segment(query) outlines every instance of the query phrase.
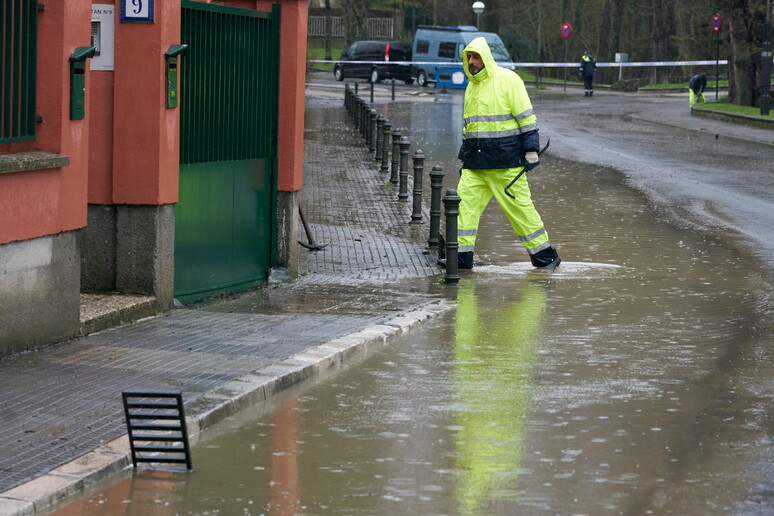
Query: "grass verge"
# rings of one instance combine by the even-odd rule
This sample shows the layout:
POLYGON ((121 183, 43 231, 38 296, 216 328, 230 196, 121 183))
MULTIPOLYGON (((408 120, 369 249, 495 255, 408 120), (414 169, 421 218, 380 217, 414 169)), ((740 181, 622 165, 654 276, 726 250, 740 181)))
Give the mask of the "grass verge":
MULTIPOLYGON (((325 49, 321 48, 307 48, 307 60, 325 60, 325 49)), ((319 70, 323 70, 333 72, 333 63, 311 63, 312 67, 319 70)), ((343 49, 339 48, 331 48, 331 58, 334 60, 341 56, 343 49)))
POLYGON ((700 105, 699 109, 717 111, 760 118, 774 120, 774 114, 770 110, 770 114, 764 117, 760 113, 760 108, 756 107, 744 106, 719 102, 720 103, 705 103, 700 105))

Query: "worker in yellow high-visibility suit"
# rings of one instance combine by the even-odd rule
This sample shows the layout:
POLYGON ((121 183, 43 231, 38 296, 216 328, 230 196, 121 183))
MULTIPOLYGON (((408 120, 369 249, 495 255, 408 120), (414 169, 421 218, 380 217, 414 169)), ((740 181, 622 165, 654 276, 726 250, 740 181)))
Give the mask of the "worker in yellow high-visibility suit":
POLYGON ((472 269, 475 243, 480 217, 493 195, 510 222, 518 238, 526 249, 534 267, 554 269, 561 261, 549 238, 539 214, 533 204, 525 174, 509 188, 512 198, 504 190, 523 168, 530 170, 539 165, 539 136, 536 117, 523 82, 515 72, 497 65, 484 38, 480 37, 473 40, 462 52, 462 65, 470 81, 465 92, 463 141, 458 157, 464 163, 457 191, 461 200, 458 220, 459 268, 472 269))

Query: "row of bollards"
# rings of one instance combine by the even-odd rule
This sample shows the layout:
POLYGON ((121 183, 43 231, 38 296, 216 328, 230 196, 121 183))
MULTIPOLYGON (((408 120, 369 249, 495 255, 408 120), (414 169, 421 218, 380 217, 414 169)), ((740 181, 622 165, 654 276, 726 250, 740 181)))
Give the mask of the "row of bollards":
MULTIPOLYGON (((379 169, 381 173, 389 174, 388 183, 399 186, 397 200, 407 202, 409 197, 408 185, 409 169, 410 140, 399 128, 394 128, 389 120, 377 112, 373 105, 373 84, 371 88, 371 103, 367 102, 358 96, 358 86, 355 82, 353 88, 348 82, 345 86, 345 108, 375 161, 380 164, 379 169)), ((449 189, 442 200, 441 195, 444 173, 440 166, 434 166, 430 172, 431 188, 431 198, 428 246, 429 250, 438 250, 440 240, 441 200, 443 202, 446 219, 445 247, 446 265, 445 282, 455 284, 459 282, 458 261, 457 219, 460 199, 455 190, 449 189)), ((411 224, 423 224, 422 204, 424 167, 425 156, 421 150, 417 150, 412 157, 413 163, 413 179, 411 224)))

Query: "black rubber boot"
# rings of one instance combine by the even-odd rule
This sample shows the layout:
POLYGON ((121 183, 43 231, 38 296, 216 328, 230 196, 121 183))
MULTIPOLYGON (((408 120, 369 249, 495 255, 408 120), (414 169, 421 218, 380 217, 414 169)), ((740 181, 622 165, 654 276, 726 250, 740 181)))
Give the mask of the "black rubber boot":
POLYGON ((471 251, 467 252, 462 252, 458 253, 458 267, 461 269, 472 269, 474 265, 473 259, 474 257, 474 252, 471 251))
MULTIPOLYGON (((474 267, 473 258, 474 252, 463 252, 458 254, 458 269, 471 269, 474 267)), ((441 268, 446 268, 446 259, 438 257, 437 263, 441 268)))
POLYGON ((534 266, 538 268, 545 268, 550 266, 551 270, 557 266, 561 261, 555 248, 550 247, 530 256, 531 261, 534 266))
POLYGON ((561 258, 557 257, 554 261, 547 265, 540 268, 541 270, 552 271, 556 269, 561 263, 561 258))

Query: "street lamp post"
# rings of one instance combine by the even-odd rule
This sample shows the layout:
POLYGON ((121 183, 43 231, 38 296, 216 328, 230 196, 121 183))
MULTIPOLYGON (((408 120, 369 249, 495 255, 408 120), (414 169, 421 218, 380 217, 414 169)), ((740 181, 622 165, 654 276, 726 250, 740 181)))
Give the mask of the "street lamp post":
POLYGON ((760 113, 763 117, 769 115, 771 104, 771 94, 770 96, 771 84, 772 56, 772 32, 771 17, 772 13, 771 4, 771 0, 767 0, 767 10, 766 21, 763 28, 763 41, 761 55, 762 62, 761 65, 761 85, 760 108, 760 113))
POLYGON ((477 18, 477 27, 480 31, 481 28, 480 23, 480 17, 481 13, 483 13, 485 9, 485 5, 484 2, 480 1, 475 1, 472 5, 472 9, 475 14, 476 14, 477 18))

